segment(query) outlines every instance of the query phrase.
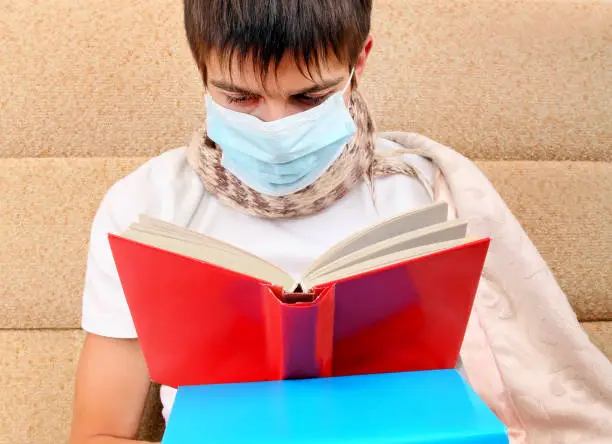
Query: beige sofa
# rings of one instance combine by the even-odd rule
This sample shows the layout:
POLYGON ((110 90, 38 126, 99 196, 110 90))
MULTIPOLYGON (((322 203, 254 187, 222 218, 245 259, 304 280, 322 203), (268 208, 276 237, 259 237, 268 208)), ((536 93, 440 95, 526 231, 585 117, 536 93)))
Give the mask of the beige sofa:
MULTIPOLYGON (((148 2, 48 0, 44 2, 13 0, 0 2, 0 286, 0 444, 65 443, 70 423, 74 371, 83 335, 79 328, 81 295, 90 222, 105 189, 149 157, 184 143, 202 116, 202 88, 183 36, 181 2, 173 0, 148 2)), ((363 87, 381 129, 414 130, 453 147, 476 161, 499 190, 554 270, 586 331, 608 356, 612 356, 612 113, 612 3, 590 1, 376 0, 373 32, 377 42, 363 87)), ((142 435, 152 437, 160 420, 154 404, 142 435)))

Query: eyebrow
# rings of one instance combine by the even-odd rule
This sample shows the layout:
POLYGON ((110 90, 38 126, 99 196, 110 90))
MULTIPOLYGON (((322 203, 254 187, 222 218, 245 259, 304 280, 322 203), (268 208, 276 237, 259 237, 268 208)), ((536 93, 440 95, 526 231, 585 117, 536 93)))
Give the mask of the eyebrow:
MULTIPOLYGON (((344 77, 341 76, 336 78, 328 79, 314 85, 305 89, 292 92, 289 96, 295 96, 304 95, 329 89, 335 87, 343 81, 344 77)), ((221 80, 210 80, 211 85, 212 85, 227 92, 246 95, 256 96, 261 93, 239 87, 229 82, 221 80)))

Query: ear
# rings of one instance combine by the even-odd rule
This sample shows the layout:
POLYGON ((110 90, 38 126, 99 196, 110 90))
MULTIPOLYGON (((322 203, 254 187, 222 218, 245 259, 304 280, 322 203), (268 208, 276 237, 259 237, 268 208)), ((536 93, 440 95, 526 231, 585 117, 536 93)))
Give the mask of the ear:
POLYGON ((367 38, 363 48, 357 60, 355 67, 355 72, 354 77, 357 85, 358 84, 365 70, 366 63, 373 45, 373 38, 370 34, 367 38))

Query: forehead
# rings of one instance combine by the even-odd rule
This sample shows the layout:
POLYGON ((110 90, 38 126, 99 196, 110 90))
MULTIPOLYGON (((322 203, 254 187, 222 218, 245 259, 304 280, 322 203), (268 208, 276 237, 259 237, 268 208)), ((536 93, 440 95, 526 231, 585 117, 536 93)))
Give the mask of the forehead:
POLYGON ((277 65, 271 64, 263 69, 250 55, 241 60, 236 55, 228 61, 221 57, 216 52, 212 51, 207 59, 206 68, 208 81, 215 80, 219 81, 230 82, 235 85, 252 89, 277 90, 313 85, 338 76, 348 73, 348 66, 334 57, 329 57, 316 63, 311 63, 310 67, 290 56, 284 56, 277 65))

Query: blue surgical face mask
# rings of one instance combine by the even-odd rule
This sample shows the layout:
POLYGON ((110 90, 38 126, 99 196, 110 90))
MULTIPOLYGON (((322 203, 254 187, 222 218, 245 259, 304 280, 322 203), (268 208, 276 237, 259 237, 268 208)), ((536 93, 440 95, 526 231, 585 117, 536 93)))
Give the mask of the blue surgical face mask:
POLYGON ((343 95, 350 84, 352 73, 346 86, 319 105, 306 111, 274 121, 266 122, 247 114, 227 109, 214 102, 210 95, 206 94, 207 118, 207 134, 222 150, 222 165, 240 180, 251 188, 263 194, 279 196, 296 192, 310 185, 324 173, 340 155, 346 144, 356 134, 356 126, 345 104, 343 95))

